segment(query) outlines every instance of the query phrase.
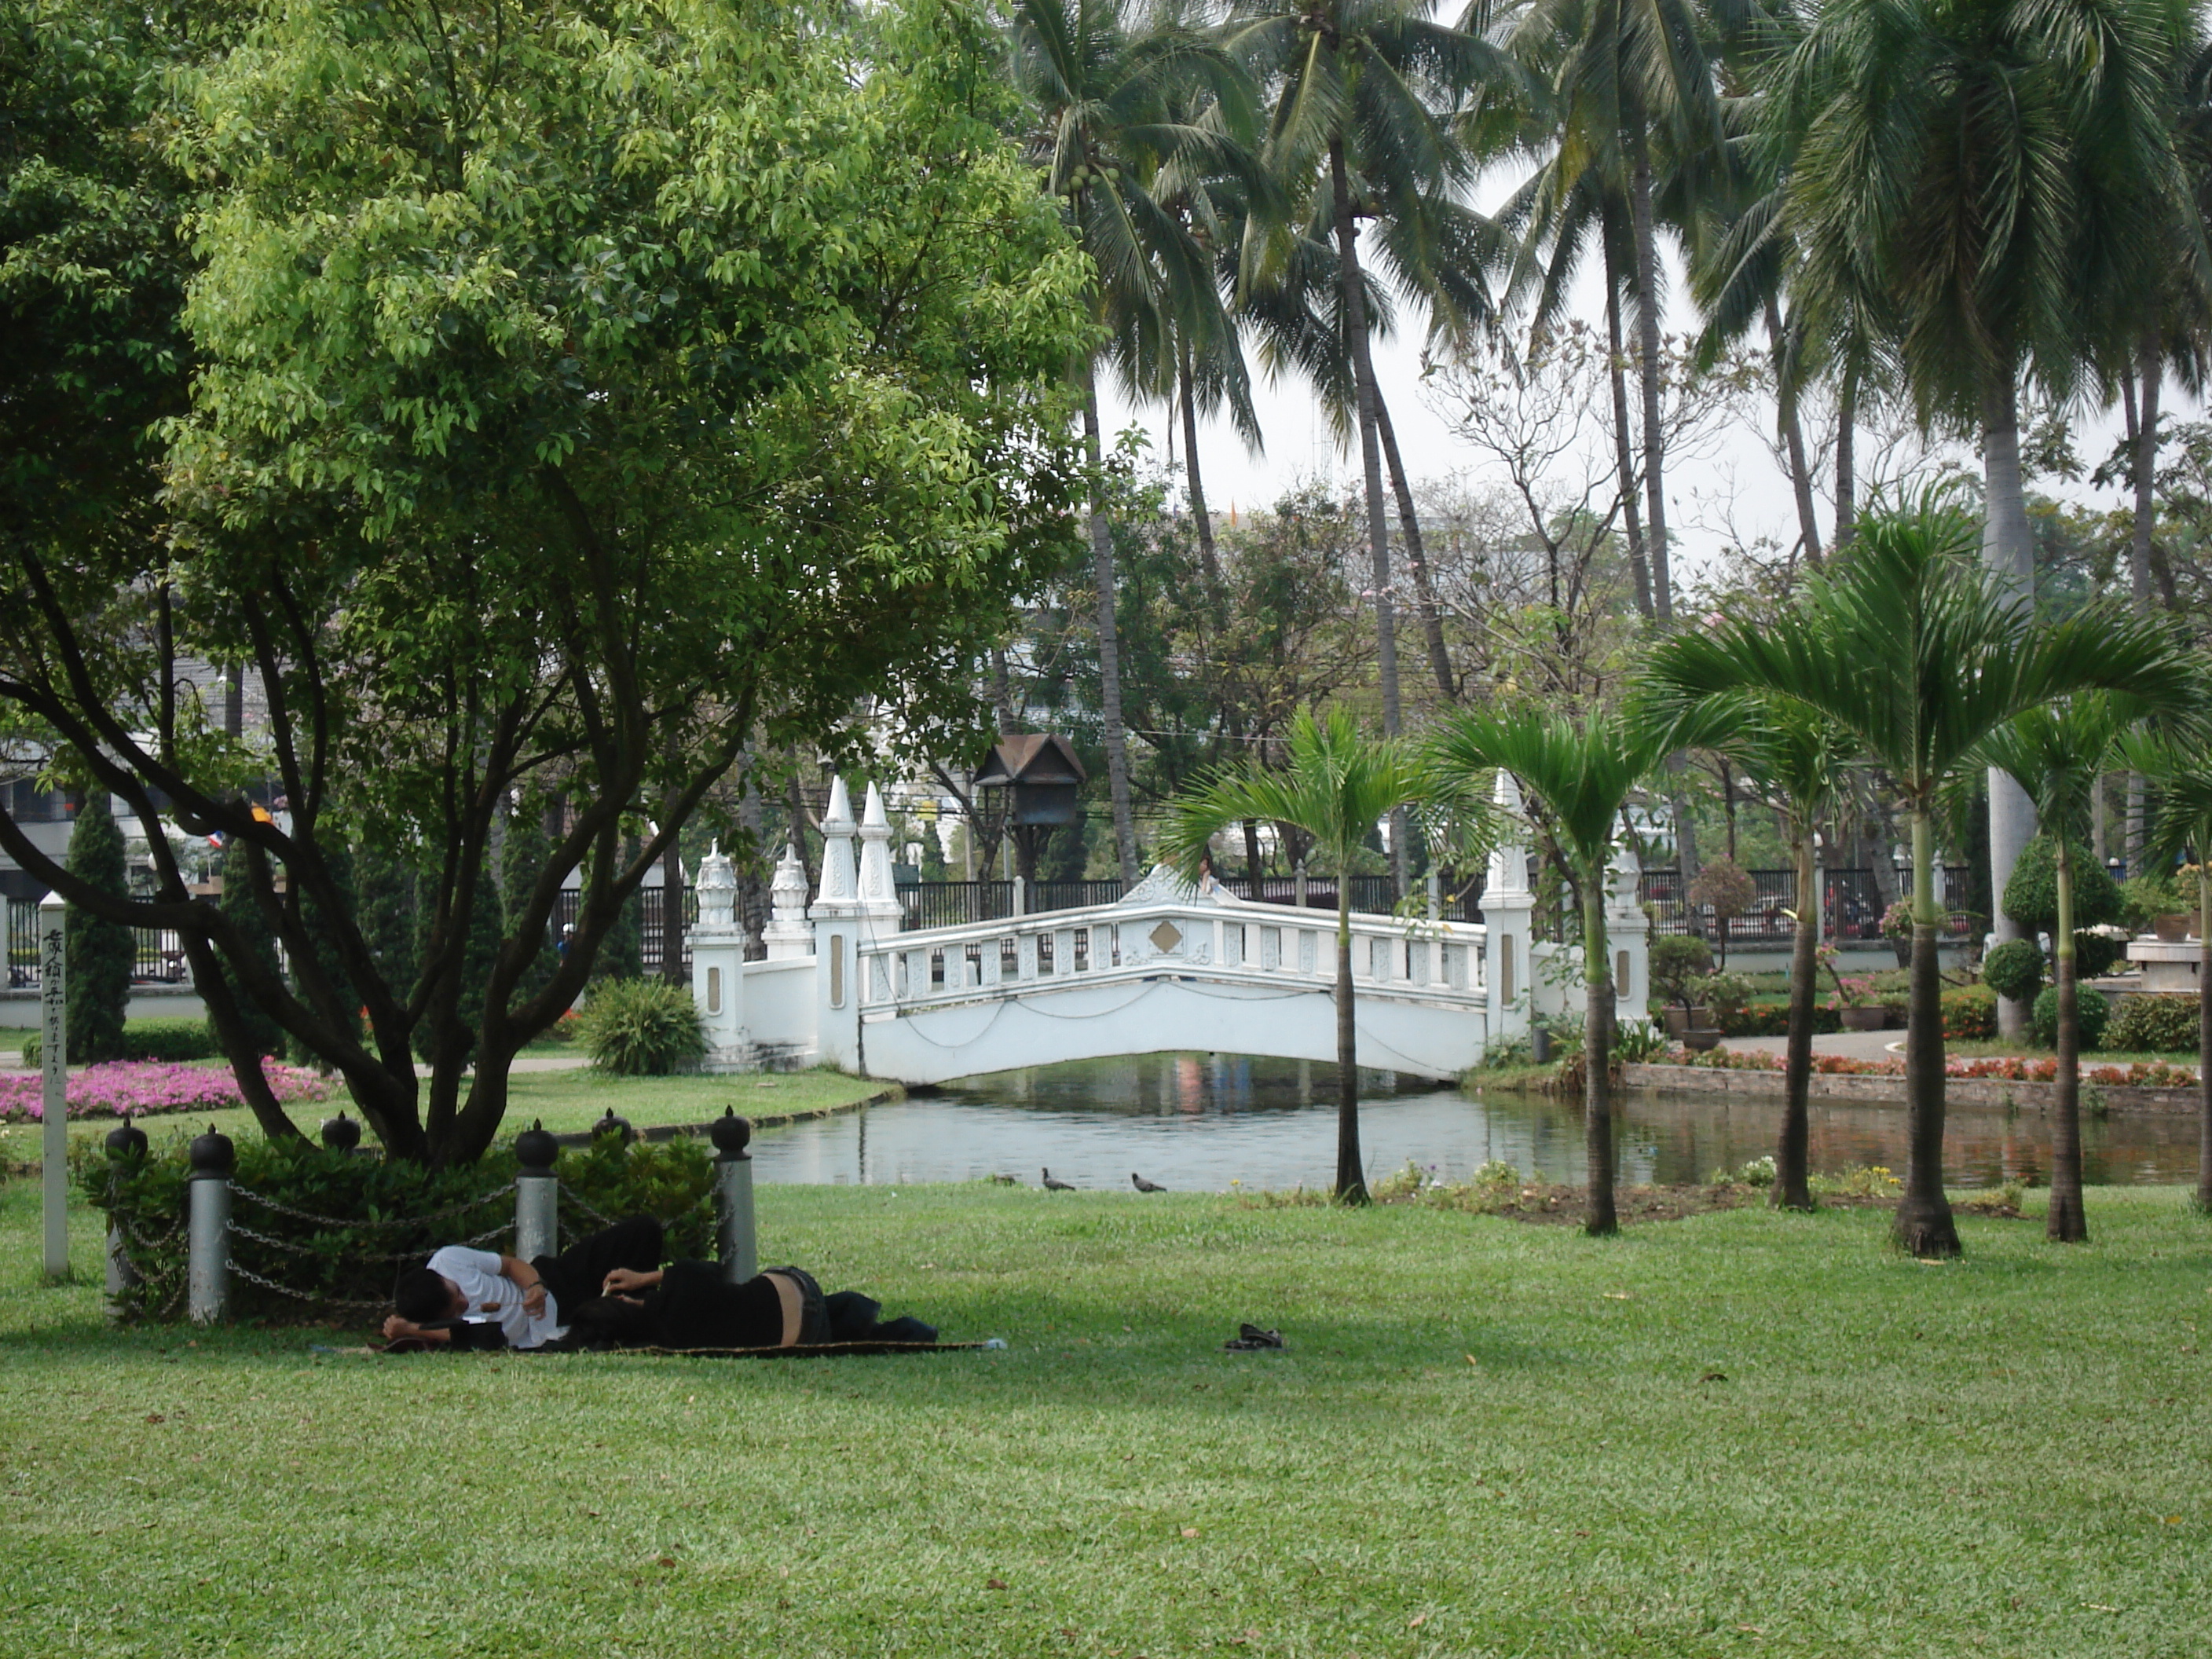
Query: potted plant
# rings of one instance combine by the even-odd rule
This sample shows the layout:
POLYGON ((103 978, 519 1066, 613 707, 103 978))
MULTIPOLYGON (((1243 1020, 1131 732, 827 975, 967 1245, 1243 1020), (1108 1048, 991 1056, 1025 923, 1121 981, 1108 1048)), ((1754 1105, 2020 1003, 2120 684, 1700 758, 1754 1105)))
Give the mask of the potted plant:
POLYGON ((1667 1003, 1663 1014, 1669 1034, 1680 1039, 1690 1030, 1708 1027, 1711 1023, 1693 999, 1711 973, 1713 956, 1705 940, 1692 935, 1667 935, 1655 937, 1649 945, 1648 969, 1651 984, 1667 1003))
POLYGON ((1889 1011, 1875 991, 1874 981, 1869 976, 1836 976, 1837 993, 1831 1004, 1837 1012, 1840 1028, 1846 1030, 1869 1031, 1885 1029, 1890 1023, 1889 1011))
POLYGON ((1752 877, 1732 860, 1723 856, 1706 862, 1689 885, 1686 896, 1690 904, 1711 911, 1720 950, 1720 963, 1726 967, 1729 922, 1748 910, 1757 896, 1752 877))

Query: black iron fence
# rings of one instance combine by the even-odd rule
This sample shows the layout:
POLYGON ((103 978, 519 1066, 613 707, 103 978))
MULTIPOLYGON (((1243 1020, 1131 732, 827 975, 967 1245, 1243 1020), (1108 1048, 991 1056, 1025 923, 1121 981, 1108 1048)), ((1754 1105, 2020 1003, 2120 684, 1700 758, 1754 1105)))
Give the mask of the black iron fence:
MULTIPOLYGON (((1729 946, 1786 946, 1794 936, 1798 900, 1795 870, 1749 870, 1753 887, 1753 902, 1745 911, 1725 921, 1725 940, 1729 946)), ((1881 942, 1884 905, 1869 869, 1838 869, 1820 871, 1823 906, 1823 937, 1840 943, 1881 942)), ((1722 927, 1703 906, 1693 921, 1680 871, 1654 868, 1642 872, 1638 892, 1658 933, 1684 934, 1694 932, 1717 943, 1722 927)), ((1978 938, 1987 921, 1955 907, 1946 916, 1945 937, 1958 939, 1978 938)), ((1942 870, 1939 895, 1953 904, 1966 893, 1972 872, 1962 866, 1942 870)))

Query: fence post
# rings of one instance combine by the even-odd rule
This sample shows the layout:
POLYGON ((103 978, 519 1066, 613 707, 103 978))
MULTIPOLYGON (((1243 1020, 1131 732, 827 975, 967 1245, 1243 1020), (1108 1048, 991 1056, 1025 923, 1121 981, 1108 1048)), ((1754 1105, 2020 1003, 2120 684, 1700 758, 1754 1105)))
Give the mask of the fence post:
POLYGON ((1302 910, 1307 908, 1307 872, 1304 862, 1302 859, 1295 865, 1293 872, 1295 908, 1302 910))
POLYGON ((726 1106, 725 1115, 710 1127, 709 1137, 717 1148, 716 1188, 719 1218, 719 1250, 726 1280, 739 1284, 754 1277, 758 1271, 752 1161, 746 1149, 752 1133, 750 1123, 726 1106))
MULTIPOLYGON (((108 1318, 119 1322, 123 1313, 122 1294, 138 1283, 140 1277, 125 1252, 125 1237, 122 1224, 111 1212, 106 1243, 105 1286, 108 1318)), ((111 1200, 127 1171, 143 1162, 149 1146, 148 1138, 126 1115, 123 1124, 106 1137, 106 1151, 109 1164, 108 1182, 111 1200)))
POLYGON ((58 1280, 68 1275, 67 1183, 65 902, 58 893, 48 893, 39 905, 42 1048, 42 1199, 45 1273, 58 1280))
POLYGON ((553 1136, 543 1129, 542 1120, 534 1120, 532 1127, 517 1137, 514 1146, 520 1167, 516 1186, 515 1255, 524 1261, 558 1254, 558 1182, 552 1170, 560 1147, 553 1136))
POLYGON ((236 1166, 234 1143, 211 1124, 207 1133, 195 1139, 189 1146, 188 1314, 193 1322, 204 1324, 222 1319, 227 1312, 229 1280, 230 1178, 236 1166))

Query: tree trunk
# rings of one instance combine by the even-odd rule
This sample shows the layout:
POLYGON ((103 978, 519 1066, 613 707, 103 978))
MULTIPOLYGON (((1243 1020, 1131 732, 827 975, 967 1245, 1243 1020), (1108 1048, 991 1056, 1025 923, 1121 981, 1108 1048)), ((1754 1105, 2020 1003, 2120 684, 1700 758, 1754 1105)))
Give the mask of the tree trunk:
POLYGON ((1942 1167, 1946 1102, 1945 1059, 1940 996, 1939 917, 1933 894, 1933 825, 1929 810, 1921 805, 1913 811, 1914 925, 1905 1066, 1909 1152, 1905 1182, 1893 1224, 1898 1245, 1917 1258, 1951 1257, 1961 1253, 1955 1222, 1943 1190, 1942 1167))
POLYGON ((1247 875, 1250 886, 1249 896, 1255 902, 1261 897, 1262 865, 1257 821, 1249 818, 1243 821, 1243 832, 1245 847, 1247 875))
POLYGON ((1378 434, 1396 501, 1410 569, 1414 581, 1417 611, 1427 649, 1431 672, 1445 703, 1456 702, 1454 678, 1418 516, 1387 406, 1378 390, 1376 400, 1378 434))
POLYGON ((1112 543, 1102 500, 1103 455, 1094 362, 1086 358, 1083 365, 1084 423, 1086 459, 1092 477, 1088 519, 1096 586, 1103 739, 1107 756, 1111 805, 1120 874, 1125 890, 1134 886, 1139 877, 1122 707, 1117 631, 1117 585, 1112 543))
POLYGON ((1348 870, 1340 865, 1338 883, 1337 963, 1335 994, 1339 1109, 1335 1195, 1338 1202, 1364 1205, 1370 1200, 1364 1183, 1359 1139, 1356 1034, 1349 911, 1350 881, 1348 870))
POLYGON ((1787 333, 1778 300, 1770 294, 1766 302, 1766 321, 1770 334, 1776 385, 1778 425, 1784 447, 1800 522, 1801 537, 1807 562, 1817 569, 1823 564, 1823 545, 1819 535, 1812 477, 1807 458, 1799 415, 1797 385, 1789 359, 1787 333))
POLYGON ((1791 960, 1785 1066, 1785 1103, 1777 1154, 1777 1175, 1771 1201, 1778 1207, 1806 1211, 1814 1207, 1808 1184, 1808 1101, 1819 932, 1819 901, 1810 818, 1805 816, 1798 824, 1795 847, 1797 882, 1797 911, 1791 960))
POLYGON ((1187 340, 1179 343, 1179 399, 1184 434, 1186 470, 1189 501, 1208 599, 1218 627, 1222 622, 1222 584, 1212 524, 1204 494, 1199 454, 1191 355, 1187 340))
POLYGON ((2057 1003, 2056 1104, 2046 1237, 2054 1242, 2083 1242, 2087 1237, 2084 1209, 2079 1105, 2079 1006, 2073 923, 2072 872, 2067 836, 2059 836, 2053 844, 2057 913, 2052 943, 2057 1003))
MULTIPOLYGON (((1377 667, 1385 736, 1395 738, 1401 732, 1401 713, 1391 586, 1388 523, 1376 415, 1376 398, 1356 242, 1357 235, 1342 140, 1333 139, 1329 151, 1341 304, 1352 356, 1378 641, 1377 667)), ((1396 894, 1402 897, 1407 888, 1408 866, 1403 812, 1392 813, 1391 856, 1396 894)))
MULTIPOLYGON (((2140 402, 2131 399, 2134 502, 2130 562, 2130 601, 2138 616, 2148 615, 2152 606, 2151 561, 2155 516, 2155 472, 2158 442, 2156 422, 2164 374, 2158 331, 2148 329, 2139 343, 2136 371, 2140 402)), ((2128 778, 2124 855, 2129 875, 2141 874, 2145 834, 2146 793, 2143 775, 2132 772, 2128 778)))
MULTIPOLYGON (((2033 554, 2020 461, 2016 386, 2009 371, 1985 387, 1983 401, 1986 507, 1983 561, 2003 587, 2025 599, 2033 593, 2033 554)), ((1994 930, 2000 942, 2019 939, 2022 930, 2004 912, 2003 896, 2020 854, 2036 830, 2034 806, 2015 780, 1995 766, 1987 772, 1994 930)), ((2021 999, 1998 998, 1998 1021, 2001 1035, 2015 1039, 2026 1032, 2029 1009, 2021 999)))
POLYGON ((1586 1156, 1589 1197, 1584 1231, 1595 1236, 1613 1235, 1620 1231, 1615 1205, 1609 1080, 1611 1030, 1614 1007, 1605 912, 1605 872, 1602 860, 1583 872, 1583 891, 1586 1013, 1584 1038, 1586 1156))
POLYGON ((1846 349, 1838 392, 1835 497, 1836 523, 1836 550, 1839 557, 1851 539, 1855 520, 1855 432, 1860 377, 1856 357, 1846 349))
POLYGON ((1650 578, 1638 505, 1632 434, 1626 382, 1626 355, 1620 304, 1621 282, 1613 246, 1614 210, 1609 204, 1603 213, 1607 293, 1606 308, 1609 351, 1608 371, 1613 404, 1616 462, 1625 534, 1636 603, 1639 615, 1648 622, 1655 617, 1650 578))
POLYGON ((1663 495, 1664 437, 1661 408, 1662 364, 1660 320, 1659 268, 1652 198, 1653 178, 1647 137, 1640 115, 1631 118, 1629 134, 1633 167, 1632 184, 1632 224, 1637 260, 1643 414, 1644 479, 1649 556, 1655 617, 1662 629, 1672 625, 1670 561, 1663 495))

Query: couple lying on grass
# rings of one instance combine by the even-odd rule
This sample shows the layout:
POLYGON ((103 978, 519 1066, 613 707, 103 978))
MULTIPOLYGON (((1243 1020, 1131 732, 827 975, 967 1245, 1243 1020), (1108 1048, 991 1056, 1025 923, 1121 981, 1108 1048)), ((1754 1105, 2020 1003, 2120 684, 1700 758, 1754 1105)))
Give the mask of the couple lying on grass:
POLYGON ((730 1283, 716 1263, 682 1259, 662 1267, 663 1231, 658 1220, 638 1216, 585 1237, 558 1255, 529 1261, 462 1246, 446 1246, 400 1279, 383 1333, 394 1347, 508 1348, 558 1352, 643 1346, 678 1349, 764 1349, 865 1342, 928 1344, 936 1340, 936 1329, 908 1316, 882 1322, 880 1304, 852 1291, 826 1296, 811 1275, 794 1266, 769 1269, 740 1284, 730 1283))

